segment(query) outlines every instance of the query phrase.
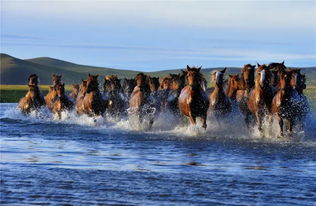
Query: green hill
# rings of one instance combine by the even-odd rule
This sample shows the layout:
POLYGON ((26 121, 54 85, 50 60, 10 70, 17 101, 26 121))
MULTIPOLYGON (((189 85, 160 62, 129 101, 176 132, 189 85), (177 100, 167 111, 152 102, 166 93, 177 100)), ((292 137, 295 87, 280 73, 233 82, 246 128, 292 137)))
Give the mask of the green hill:
MULTIPOLYGON (((51 84, 51 75, 55 73, 56 74, 63 74, 63 81, 67 84, 78 83, 82 79, 86 79, 88 73, 94 74, 98 74, 101 76, 112 74, 116 74, 120 78, 126 77, 131 78, 141 71, 122 70, 110 68, 90 66, 86 65, 81 65, 69 62, 47 57, 42 57, 22 60, 6 54, 0 54, 0 60, 1 64, 0 71, 0 78, 1 76, 0 84, 21 85, 26 84, 27 79, 30 74, 34 73, 38 74, 40 78, 41 84, 51 84)), ((307 73, 307 80, 309 84, 316 84, 316 70, 315 66, 310 68, 303 68, 303 72, 307 73)), ((167 75, 170 73, 178 73, 181 69, 176 69, 174 70, 168 70, 153 72, 148 72, 149 75, 154 76, 162 77, 167 75)), ((211 72, 216 69, 223 69, 221 68, 203 68, 202 71, 208 81, 209 81, 211 72)), ((228 74, 235 73, 240 73, 240 68, 232 67, 234 68, 228 67, 228 74)))

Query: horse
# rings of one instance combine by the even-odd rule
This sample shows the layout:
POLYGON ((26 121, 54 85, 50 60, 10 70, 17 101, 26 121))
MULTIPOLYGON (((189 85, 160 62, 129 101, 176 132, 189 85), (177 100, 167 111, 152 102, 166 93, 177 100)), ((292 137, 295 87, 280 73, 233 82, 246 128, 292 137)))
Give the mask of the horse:
POLYGON ((213 111, 216 118, 217 119, 218 119, 228 114, 232 111, 232 105, 230 100, 226 94, 225 94, 223 86, 223 78, 227 68, 222 69, 224 70, 217 70, 212 73, 212 80, 214 83, 214 88, 213 92, 209 95, 209 103, 210 111, 213 111))
POLYGON ((258 68, 256 71, 256 76, 254 89, 250 92, 247 104, 249 112, 247 115, 246 119, 249 119, 251 115, 254 116, 260 132, 262 131, 262 122, 265 115, 270 115, 271 113, 271 105, 273 97, 273 93, 272 89, 270 85, 270 78, 271 76, 270 69, 267 65, 263 65, 257 64, 258 68))
POLYGON ((64 89, 65 83, 56 85, 55 89, 56 91, 56 96, 54 100, 52 101, 54 102, 52 110, 53 113, 58 115, 58 118, 61 119, 61 112, 66 110, 70 110, 73 108, 74 104, 73 102, 69 100, 67 96, 65 94, 65 87, 64 89))
POLYGON ((188 85, 183 88, 179 96, 178 103, 179 109, 181 114, 189 118, 191 124, 195 125, 196 123, 196 118, 199 117, 201 118, 203 122, 203 126, 202 126, 205 130, 207 127, 206 121, 207 119, 207 112, 209 105, 209 101, 206 93, 201 86, 202 81, 203 77, 201 73, 200 74, 201 67, 197 68, 194 67, 190 68, 187 64, 187 81, 188 85))
POLYGON ((169 74, 170 78, 169 84, 169 88, 167 93, 164 94, 167 96, 165 96, 163 101, 164 109, 165 110, 172 112, 176 116, 180 114, 178 103, 178 99, 183 88, 184 88, 186 80, 186 76, 187 72, 182 70, 182 73, 176 74, 169 74))
POLYGON ((94 75, 88 74, 88 78, 86 82, 86 86, 82 87, 83 93, 79 93, 77 100, 76 109, 78 114, 86 114, 90 116, 101 115, 103 115, 105 111, 106 107, 105 103, 99 90, 98 75, 94 75))
POLYGON ((226 94, 228 98, 232 101, 236 101, 237 93, 238 91, 243 89, 242 83, 241 79, 240 79, 238 74, 236 75, 229 75, 228 80, 228 85, 227 94, 226 94))
MULTIPOLYGON (((143 123, 143 122, 145 115, 153 114, 155 113, 153 105, 151 104, 150 97, 150 92, 151 94, 150 88, 148 83, 148 79, 146 75, 142 73, 140 73, 135 76, 136 85, 131 95, 129 102, 129 109, 128 109, 130 114, 136 115, 139 121, 139 123, 143 123)), ((149 129, 151 128, 154 121, 154 114, 149 120, 149 129)))
POLYGON ((49 91, 45 97, 45 101, 47 106, 50 111, 52 111, 52 110, 54 106, 54 102, 53 102, 57 95, 56 90, 56 86, 61 84, 62 83, 61 80, 62 75, 59 75, 53 74, 52 77, 53 86, 51 86, 49 87, 49 91))
POLYGON ((125 113, 126 106, 125 105, 125 97, 124 97, 122 88, 119 80, 116 75, 110 75, 105 77, 104 89, 105 97, 106 95, 107 106, 107 110, 108 114, 114 117, 118 117, 123 114, 125 113))
POLYGON ((167 101, 169 94, 171 86, 171 77, 167 76, 169 77, 164 77, 161 82, 159 88, 158 94, 160 103, 161 111, 166 111, 168 107, 168 103, 167 101))
POLYGON ((295 107, 293 107, 293 103, 294 103, 292 94, 293 86, 295 84, 295 72, 291 70, 287 71, 284 71, 280 72, 279 81, 279 88, 273 98, 271 107, 271 111, 277 119, 279 123, 280 129, 280 135, 283 136, 284 134, 284 130, 283 126, 284 124, 284 120, 288 120, 288 129, 290 133, 292 133, 295 122, 296 114, 295 107))
POLYGON ((72 91, 69 95, 70 100, 74 103, 75 103, 79 92, 79 84, 73 84, 72 87, 72 91))
POLYGON ((124 78, 123 82, 122 87, 124 93, 128 100, 130 97, 132 92, 133 92, 135 85, 136 87, 136 83, 135 79, 128 79, 124 78))
POLYGON ((271 76, 270 81, 270 85, 272 88, 274 94, 278 91, 279 87, 279 83, 280 79, 279 78, 286 70, 287 69, 284 63, 284 61, 280 63, 270 63, 268 66, 270 70, 271 76))
POLYGON ((42 106, 46 105, 45 104, 45 101, 43 97, 37 84, 38 84, 38 76, 35 74, 33 74, 29 76, 28 81, 28 87, 29 87, 28 91, 24 97, 19 100, 18 106, 22 112, 22 113, 27 114, 29 114, 31 111, 36 110, 42 106))

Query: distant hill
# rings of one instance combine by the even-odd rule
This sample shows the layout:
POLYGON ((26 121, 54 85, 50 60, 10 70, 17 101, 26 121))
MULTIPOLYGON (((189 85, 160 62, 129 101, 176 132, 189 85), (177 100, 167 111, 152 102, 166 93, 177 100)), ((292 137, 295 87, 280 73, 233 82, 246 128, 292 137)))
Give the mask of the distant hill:
MULTIPOLYGON (((33 73, 37 73, 40 78, 40 84, 51 84, 51 74, 62 74, 63 81, 67 84, 79 83, 81 79, 86 79, 88 73, 94 74, 98 74, 103 77, 103 76, 111 74, 116 74, 120 78, 131 78, 141 71, 136 71, 116 69, 103 67, 98 67, 85 65, 81 65, 65 61, 47 57, 42 57, 24 60, 2 53, 0 56, 1 67, 0 68, 0 78, 1 76, 0 84, 26 84, 28 76, 33 73)), ((307 75, 308 82, 312 84, 316 84, 316 67, 309 68, 303 68, 303 70, 307 75)), ((148 75, 162 77, 167 75, 170 73, 178 73, 181 69, 175 69, 173 70, 166 70, 154 72, 147 72, 148 75)), ((221 68, 203 68, 202 72, 207 78, 209 80, 211 72, 216 69, 223 69, 221 68)), ((240 72, 240 68, 232 67, 234 68, 228 67, 228 74, 240 72)), ((99 82, 103 82, 101 78, 99 82)))

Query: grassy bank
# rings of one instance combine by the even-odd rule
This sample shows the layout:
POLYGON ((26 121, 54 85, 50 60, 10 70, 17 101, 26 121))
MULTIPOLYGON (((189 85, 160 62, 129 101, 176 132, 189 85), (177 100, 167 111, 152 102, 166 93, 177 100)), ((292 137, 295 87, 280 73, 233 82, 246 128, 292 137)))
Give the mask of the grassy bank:
MULTIPOLYGON (((24 96, 28 90, 28 89, 27 85, 0 85, 0 102, 3 103, 11 103, 18 102, 20 98, 24 96)), ((311 103, 311 106, 314 110, 316 107, 316 85, 311 85, 313 86, 308 86, 306 90, 304 91, 306 96, 308 97, 311 103)), ((46 95, 48 91, 49 87, 49 85, 41 85, 40 88, 42 92, 43 95, 46 95)), ((69 93, 72 89, 71 85, 67 85, 65 89, 69 93)))
MULTIPOLYGON (((13 103, 18 102, 20 98, 21 98, 26 94, 28 90, 28 86, 26 85, 0 85, 0 103, 13 103)), ((49 85, 41 85, 40 88, 42 92, 43 96, 47 94, 49 89, 49 85)), ((70 92, 72 89, 71 85, 68 85, 65 87, 66 91, 70 92)))

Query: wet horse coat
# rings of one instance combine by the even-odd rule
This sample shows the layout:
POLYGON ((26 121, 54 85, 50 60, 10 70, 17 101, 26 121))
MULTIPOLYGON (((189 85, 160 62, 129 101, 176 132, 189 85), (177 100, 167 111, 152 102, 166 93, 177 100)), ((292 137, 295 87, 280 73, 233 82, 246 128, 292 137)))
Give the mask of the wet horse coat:
POLYGON ((207 127, 206 121, 207 117, 207 112, 209 105, 209 101, 206 93, 201 86, 202 80, 202 76, 200 72, 201 68, 202 67, 196 68, 191 68, 187 65, 187 77, 188 85, 182 89, 178 100, 180 113, 185 116, 189 118, 191 124, 195 125, 196 123, 196 118, 199 117, 202 119, 203 123, 203 129, 207 127))

